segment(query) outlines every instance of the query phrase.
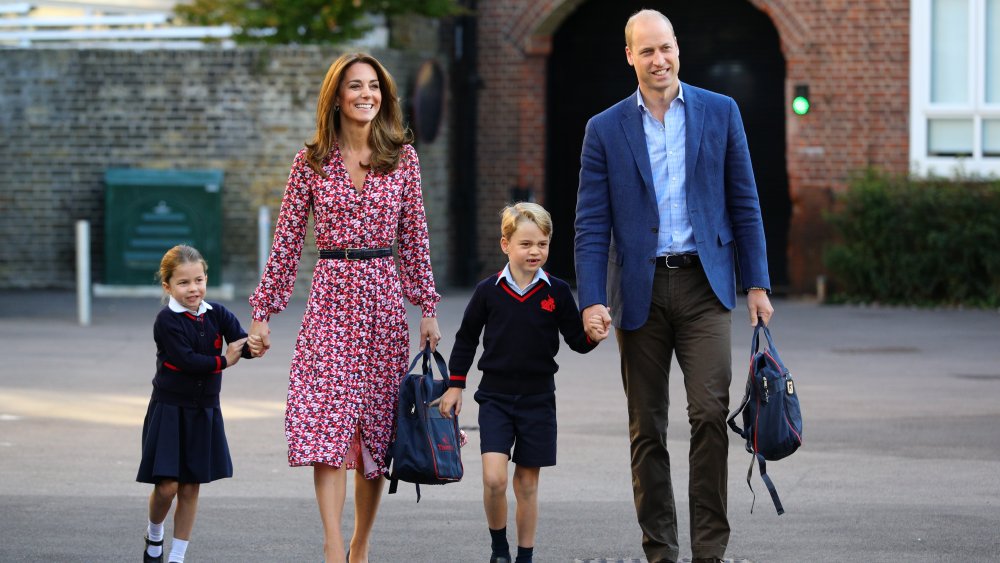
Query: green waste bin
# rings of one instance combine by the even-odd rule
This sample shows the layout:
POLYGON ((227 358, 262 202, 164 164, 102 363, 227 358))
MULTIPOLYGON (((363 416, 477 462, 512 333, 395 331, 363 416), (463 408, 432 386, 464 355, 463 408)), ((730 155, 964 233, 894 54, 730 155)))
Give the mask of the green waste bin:
POLYGON ((197 248, 210 266, 209 279, 211 287, 220 285, 222 216, 221 189, 224 173, 220 170, 185 170, 107 169, 105 176, 105 284, 115 286, 140 286, 159 285, 155 277, 163 254, 176 244, 186 244, 197 248))

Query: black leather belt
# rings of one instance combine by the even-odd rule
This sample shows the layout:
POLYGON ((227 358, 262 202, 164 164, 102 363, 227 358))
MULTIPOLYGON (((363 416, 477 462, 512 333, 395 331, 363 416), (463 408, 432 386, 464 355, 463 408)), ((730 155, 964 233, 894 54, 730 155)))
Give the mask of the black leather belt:
POLYGON ((664 267, 669 269, 688 268, 696 266, 700 264, 700 260, 698 254, 673 254, 675 255, 660 256, 656 258, 656 265, 659 267, 664 267))
POLYGON ((363 248, 331 249, 319 249, 319 258, 326 259, 365 260, 392 256, 392 247, 386 247, 384 248, 375 248, 371 249, 363 248))

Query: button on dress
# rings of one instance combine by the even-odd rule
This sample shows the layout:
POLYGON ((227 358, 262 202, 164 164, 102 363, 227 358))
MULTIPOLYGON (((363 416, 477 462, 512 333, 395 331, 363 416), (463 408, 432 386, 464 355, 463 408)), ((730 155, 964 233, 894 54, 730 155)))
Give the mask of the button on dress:
POLYGON ((272 249, 261 282, 250 299, 254 320, 265 320, 286 307, 293 290, 311 210, 314 217, 314 231, 318 249, 396 247, 399 265, 393 257, 362 260, 318 259, 302 323, 295 345, 289 379, 285 424, 289 465, 302 466, 318 463, 353 469, 360 453, 365 476, 372 479, 385 472, 385 456, 394 431, 399 379, 408 366, 409 334, 403 297, 421 309, 423 317, 436 317, 436 306, 440 299, 433 281, 417 154, 410 144, 402 146, 397 170, 384 174, 369 169, 361 190, 355 190, 336 144, 322 166, 328 177, 324 179, 307 164, 305 148, 294 159, 278 217, 272 249))

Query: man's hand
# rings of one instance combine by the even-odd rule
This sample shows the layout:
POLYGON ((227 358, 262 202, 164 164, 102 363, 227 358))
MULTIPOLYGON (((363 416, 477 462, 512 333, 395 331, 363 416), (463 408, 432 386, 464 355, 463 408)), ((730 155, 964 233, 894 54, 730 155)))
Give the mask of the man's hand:
POLYGON ((598 314, 594 314, 589 319, 585 319, 586 328, 585 329, 591 342, 598 343, 606 339, 609 334, 609 331, 603 318, 598 314))
POLYGON ((604 304, 593 304, 582 311, 582 321, 584 325, 584 329, 590 339, 596 343, 606 338, 612 322, 609 310, 604 304), (603 326, 603 331, 597 329, 603 326))
POLYGON ((769 323, 774 311, 766 291, 762 289, 752 289, 748 292, 747 299, 747 304, 750 318, 751 326, 756 326, 758 321, 758 316, 762 319, 765 326, 769 323))

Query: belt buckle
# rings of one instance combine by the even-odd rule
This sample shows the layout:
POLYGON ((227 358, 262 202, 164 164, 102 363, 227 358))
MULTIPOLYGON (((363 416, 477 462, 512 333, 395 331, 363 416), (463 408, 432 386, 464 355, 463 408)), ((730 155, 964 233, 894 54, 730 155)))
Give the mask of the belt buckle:
POLYGON ((671 269, 678 269, 682 266, 676 265, 678 266, 672 266, 671 263, 671 258, 672 258, 679 255, 666 255, 664 261, 666 268, 671 269))
POLYGON ((344 250, 343 248, 344 255, 344 259, 350 261, 355 261, 361 259, 359 258, 354 258, 350 257, 350 251, 354 249, 346 248, 344 250))

